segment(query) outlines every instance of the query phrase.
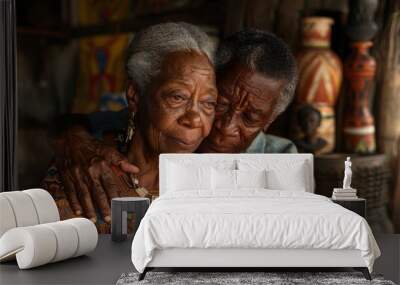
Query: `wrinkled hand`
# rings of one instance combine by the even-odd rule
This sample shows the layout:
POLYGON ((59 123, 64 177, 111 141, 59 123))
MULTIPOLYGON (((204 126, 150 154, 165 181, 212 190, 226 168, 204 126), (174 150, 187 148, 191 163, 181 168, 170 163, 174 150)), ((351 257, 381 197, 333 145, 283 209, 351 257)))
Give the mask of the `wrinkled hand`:
POLYGON ((111 222, 111 215, 110 202, 112 198, 124 196, 137 196, 130 179, 132 175, 140 171, 137 167, 129 163, 126 157, 119 153, 115 147, 107 145, 95 139, 82 127, 75 127, 67 130, 65 133, 54 140, 54 145, 56 153, 56 165, 60 173, 61 179, 64 185, 64 190, 73 212, 78 216, 84 216, 95 222, 97 221, 96 208, 98 209, 104 220, 107 224, 111 222))

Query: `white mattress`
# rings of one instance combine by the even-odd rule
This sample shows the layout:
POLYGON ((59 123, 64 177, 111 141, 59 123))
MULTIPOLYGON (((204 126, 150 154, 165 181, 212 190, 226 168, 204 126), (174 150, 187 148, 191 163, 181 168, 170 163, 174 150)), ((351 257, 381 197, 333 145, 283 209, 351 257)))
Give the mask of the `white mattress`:
POLYGON ((367 222, 362 217, 332 202, 328 198, 310 193, 259 189, 249 189, 228 193, 223 191, 219 197, 204 195, 200 196, 198 191, 171 192, 164 195, 153 202, 141 223, 132 243, 132 261, 137 271, 142 272, 152 259, 156 249, 181 248, 226 248, 281 249, 334 249, 359 250, 367 267, 372 271, 374 260, 381 254, 367 222))

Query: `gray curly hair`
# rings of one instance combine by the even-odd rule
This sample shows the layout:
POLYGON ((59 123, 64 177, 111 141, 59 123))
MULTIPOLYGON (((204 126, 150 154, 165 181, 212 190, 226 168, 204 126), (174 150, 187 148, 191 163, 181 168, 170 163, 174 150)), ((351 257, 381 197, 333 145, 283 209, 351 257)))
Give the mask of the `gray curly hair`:
POLYGON ((252 69, 276 80, 285 80, 285 85, 276 104, 274 112, 276 116, 284 111, 293 99, 297 82, 297 68, 295 59, 289 47, 280 39, 271 33, 264 31, 253 29, 239 31, 221 42, 217 55, 217 70, 224 70, 231 62, 239 62, 252 69))
POLYGON ((215 47, 205 32, 204 32, 197 27, 187 23, 181 22, 177 23, 164 23, 151 26, 135 34, 127 49, 126 62, 126 69, 129 79, 133 80, 139 87, 139 95, 142 96, 146 93, 146 88, 151 81, 160 71, 163 60, 169 53, 179 51, 195 51, 206 54, 212 63, 214 62, 215 47))

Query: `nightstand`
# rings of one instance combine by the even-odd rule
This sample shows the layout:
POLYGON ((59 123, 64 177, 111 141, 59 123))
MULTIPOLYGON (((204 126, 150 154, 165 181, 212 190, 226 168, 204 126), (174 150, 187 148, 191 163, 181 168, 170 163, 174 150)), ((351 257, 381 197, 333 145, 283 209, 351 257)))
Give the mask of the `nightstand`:
POLYGON ((356 199, 347 200, 331 199, 333 202, 338 204, 347 209, 352 211, 365 218, 366 218, 366 199, 362 198, 354 198, 356 199))
POLYGON ((122 241, 126 240, 127 236, 127 223, 128 213, 134 213, 135 217, 135 224, 136 222, 135 231, 136 231, 150 204, 150 198, 134 197, 120 197, 118 198, 113 198, 111 202, 111 208, 112 212, 111 216, 112 220, 111 227, 111 236, 113 241, 122 241))

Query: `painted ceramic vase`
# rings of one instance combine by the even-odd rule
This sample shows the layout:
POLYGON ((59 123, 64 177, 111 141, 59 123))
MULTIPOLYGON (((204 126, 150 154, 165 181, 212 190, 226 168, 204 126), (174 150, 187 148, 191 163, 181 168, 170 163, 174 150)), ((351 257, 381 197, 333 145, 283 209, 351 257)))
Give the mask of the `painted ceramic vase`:
POLYGON ((344 146, 346 151, 366 154, 375 152, 376 147, 375 140, 375 134, 374 119, 369 109, 370 96, 372 95, 376 65, 376 61, 369 53, 369 48, 373 45, 369 40, 362 42, 355 42, 351 44, 352 52, 350 56, 345 62, 344 68, 346 81, 345 96, 346 103, 344 121, 344 146))
POLYGON ((322 118, 321 124, 317 131, 318 136, 327 142, 326 146, 319 153, 327 153, 333 151, 335 144, 335 105, 340 91, 342 80, 342 65, 340 59, 334 52, 330 50, 332 18, 322 17, 308 17, 303 19, 302 30, 302 50, 296 55, 299 71, 299 78, 296 93, 296 97, 297 105, 310 104, 316 108, 321 112, 322 118))

